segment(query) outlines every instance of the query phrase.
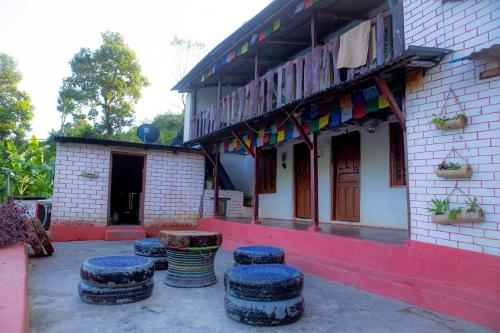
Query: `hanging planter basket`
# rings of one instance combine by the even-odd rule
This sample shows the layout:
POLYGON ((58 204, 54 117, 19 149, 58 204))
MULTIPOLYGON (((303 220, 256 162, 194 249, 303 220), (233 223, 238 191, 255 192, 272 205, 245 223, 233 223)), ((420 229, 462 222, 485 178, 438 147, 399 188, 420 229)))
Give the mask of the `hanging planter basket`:
POLYGON ((485 212, 479 207, 477 198, 471 198, 459 188, 456 186, 444 200, 433 199, 434 208, 428 208, 428 210, 433 212, 431 216, 431 220, 433 223, 447 225, 451 224, 470 223, 477 223, 484 222, 485 218, 485 212), (468 206, 468 208, 459 208, 449 209, 450 197, 457 190, 467 197, 467 201, 465 202, 468 206), (438 207, 440 213, 437 215, 438 207))
POLYGON ((454 91, 450 89, 445 99, 445 102, 439 114, 435 114, 431 122, 434 124, 437 129, 444 130, 460 129, 466 127, 468 122, 467 117, 463 108, 457 96, 454 91), (445 116, 446 112, 447 103, 452 94, 456 102, 460 106, 461 112, 452 117, 445 116))
POLYGON ((451 219, 449 216, 449 211, 445 211, 444 214, 437 214, 433 213, 431 216, 431 221, 434 223, 446 225, 451 224, 453 224, 457 222, 457 219, 451 219))
POLYGON ((433 118, 435 119, 439 119, 442 121, 436 122, 435 121, 435 125, 437 129, 445 130, 458 129, 463 128, 467 126, 467 116, 464 114, 459 114, 454 118, 450 119, 442 118, 433 118))
POLYGON ((465 157, 460 154, 455 148, 452 148, 448 154, 443 160, 436 168, 435 173, 438 177, 449 179, 456 179, 471 178, 472 174, 472 168, 465 157), (462 159, 464 163, 462 164, 450 162, 446 161, 453 153, 455 157, 457 156, 462 159))
POLYGON ((484 211, 480 208, 476 210, 478 211, 473 212, 463 211, 459 217, 458 218, 459 222, 462 223, 477 223, 484 222, 485 218, 485 216, 484 211))

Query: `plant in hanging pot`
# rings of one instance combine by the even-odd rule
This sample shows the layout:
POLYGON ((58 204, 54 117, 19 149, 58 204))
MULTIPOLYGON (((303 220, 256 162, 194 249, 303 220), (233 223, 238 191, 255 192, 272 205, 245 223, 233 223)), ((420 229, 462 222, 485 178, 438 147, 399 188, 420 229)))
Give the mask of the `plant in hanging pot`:
POLYGON ((439 115, 433 114, 433 116, 434 116, 431 121, 432 125, 433 123, 437 129, 445 130, 452 129, 456 129, 463 128, 468 125, 467 124, 467 117, 464 113, 460 113, 453 117, 448 117, 443 115, 437 114, 439 115))
POLYGON ((213 178, 214 177, 210 175, 206 177, 205 184, 205 188, 211 190, 214 188, 213 178))
POLYGON ((447 198, 443 200, 436 198, 435 198, 431 200, 431 207, 427 208, 428 211, 432 213, 431 217, 431 221, 435 223, 442 224, 449 224, 451 223, 450 219, 448 215, 450 200, 451 199, 447 198))
POLYGON ((477 197, 473 197, 475 198, 468 198, 465 202, 467 206, 465 211, 461 214, 460 218, 461 222, 470 223, 477 223, 482 222, 485 220, 485 216, 484 212, 479 206, 477 197))
POLYGON ((444 161, 438 165, 435 172, 438 177, 450 179, 465 178, 470 178, 472 175, 472 167, 468 163, 464 164, 444 161))

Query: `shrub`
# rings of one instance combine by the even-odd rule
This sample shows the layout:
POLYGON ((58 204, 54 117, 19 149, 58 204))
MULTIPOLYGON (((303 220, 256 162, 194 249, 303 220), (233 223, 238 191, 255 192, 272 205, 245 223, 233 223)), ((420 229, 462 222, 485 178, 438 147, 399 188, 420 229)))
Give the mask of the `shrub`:
POLYGON ((0 206, 0 246, 12 245, 21 243, 30 242, 32 236, 28 233, 27 226, 24 221, 27 216, 27 208, 25 207, 17 206, 13 201, 9 201, 0 206))

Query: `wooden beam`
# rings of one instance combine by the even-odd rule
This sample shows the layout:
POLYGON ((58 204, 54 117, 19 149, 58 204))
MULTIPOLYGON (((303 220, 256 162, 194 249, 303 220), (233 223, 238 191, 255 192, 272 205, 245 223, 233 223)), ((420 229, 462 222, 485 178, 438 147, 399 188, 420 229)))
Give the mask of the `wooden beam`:
POLYGON ((201 144, 200 143, 200 147, 204 154, 210 162, 211 163, 213 167, 215 167, 215 163, 213 159, 211 158, 210 154, 206 151, 205 147, 201 144))
POLYGON ((220 158, 219 153, 217 149, 217 145, 214 145, 215 149, 215 160, 213 172, 214 182, 214 198, 213 207, 214 211, 213 212, 213 216, 216 217, 218 216, 218 211, 219 191, 219 168, 220 158))
POLYGON ((235 132, 231 130, 231 133, 238 142, 244 147, 248 154, 255 158, 256 156, 253 150, 238 136, 235 132))
POLYGON ((307 42, 296 40, 278 39, 271 39, 267 40, 264 40, 265 43, 273 44, 288 45, 296 45, 305 46, 309 45, 309 42, 307 42))
POLYGON ((311 217, 312 225, 307 229, 310 231, 317 232, 321 230, 319 226, 319 216, 318 193, 318 146, 317 131, 312 134, 313 139, 312 142, 312 148, 310 151, 310 162, 311 184, 311 217))
POLYGON ((254 157, 254 185, 253 206, 253 217, 252 224, 261 224, 261 223, 259 219, 259 189, 260 185, 259 180, 259 153, 257 148, 255 148, 254 157))
POLYGON ((294 126, 299 132, 301 136, 302 139, 307 146, 310 150, 313 148, 312 143, 308 136, 305 132, 303 128, 298 122, 294 115, 289 113, 288 111, 285 111, 285 113, 291 120, 294 126))
POLYGON ((375 77, 376 84, 380 91, 384 96, 387 100, 391 108, 391 109, 396 116, 403 131, 405 131, 405 117, 395 99, 391 91, 386 82, 382 79, 375 77))
POLYGON ((325 18, 327 18, 335 20, 349 20, 347 21, 356 20, 367 20, 368 18, 367 16, 363 15, 344 15, 339 13, 335 11, 329 11, 321 10, 323 11, 317 13, 318 17, 325 18))

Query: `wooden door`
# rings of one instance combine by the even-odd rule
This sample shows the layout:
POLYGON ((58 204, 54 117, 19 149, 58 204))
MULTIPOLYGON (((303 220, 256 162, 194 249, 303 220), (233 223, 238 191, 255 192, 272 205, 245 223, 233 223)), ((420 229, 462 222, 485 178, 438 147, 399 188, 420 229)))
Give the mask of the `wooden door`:
POLYGON ((298 218, 311 218, 311 195, 310 160, 310 151, 306 144, 302 143, 294 146, 294 164, 295 186, 295 216, 298 218))
POLYGON ((360 163, 360 132, 353 132, 348 134, 339 136, 333 138, 332 142, 334 169, 334 207, 333 211, 335 212, 334 216, 334 220, 359 222, 360 218, 360 177, 359 173, 360 163))

